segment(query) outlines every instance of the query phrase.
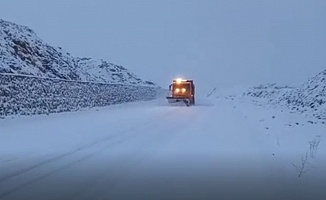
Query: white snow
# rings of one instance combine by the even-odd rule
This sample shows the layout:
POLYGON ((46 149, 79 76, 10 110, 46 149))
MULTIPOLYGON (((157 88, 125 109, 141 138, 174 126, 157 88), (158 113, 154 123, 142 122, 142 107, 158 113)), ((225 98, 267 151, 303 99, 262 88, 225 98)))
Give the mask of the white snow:
POLYGON ((0 199, 157 199, 315 199, 325 197, 326 165, 325 124, 309 124, 299 113, 288 113, 256 106, 250 102, 235 98, 230 99, 220 98, 198 98, 197 105, 192 107, 167 105, 164 98, 148 102, 139 102, 93 109, 79 112, 54 114, 42 116, 8 118, 0 121, 0 199), (307 151, 307 160, 300 178, 298 170, 307 151), (320 141, 315 149, 310 149, 310 141, 320 141))
POLYGON ((312 77, 299 86, 298 87, 278 86, 275 84, 271 84, 261 85, 256 87, 252 87, 248 90, 243 89, 241 94, 238 89, 236 96, 243 98, 248 98, 256 104, 263 106, 267 108, 276 109, 280 108, 287 111, 287 112, 300 113, 308 118, 311 123, 319 123, 326 124, 326 70, 324 70, 313 77, 312 77))
POLYGON ((18 25, 14 23, 6 21, 0 19, 0 73, 3 74, 25 75, 34 76, 42 78, 51 78, 87 82, 93 82, 109 84, 113 83, 118 84, 132 85, 151 86, 157 87, 156 83, 142 80, 127 69, 121 66, 106 62, 107 61, 88 58, 79 58, 71 55, 60 47, 52 47, 36 35, 32 30, 25 26, 18 25))

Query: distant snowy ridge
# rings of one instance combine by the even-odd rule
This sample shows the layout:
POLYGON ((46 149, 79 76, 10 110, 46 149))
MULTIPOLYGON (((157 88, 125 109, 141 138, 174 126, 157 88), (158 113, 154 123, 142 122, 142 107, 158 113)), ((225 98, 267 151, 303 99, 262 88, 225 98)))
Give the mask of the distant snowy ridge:
POLYGON ((274 84, 269 84, 251 88, 243 94, 243 96, 252 98, 252 100, 261 105, 279 107, 287 108, 292 112, 302 113, 307 116, 314 117, 317 121, 326 122, 326 69, 310 79, 300 86, 295 88, 287 87, 279 87, 274 84))
POLYGON ((125 68, 102 60, 97 60, 89 58, 80 58, 74 57, 60 48, 61 47, 53 47, 42 41, 32 30, 25 26, 22 26, 9 22, 0 19, 0 73, 18 74, 29 75, 39 77, 56 78, 80 81, 88 81, 106 83, 115 83, 132 84, 152 86, 156 86, 155 84, 149 81, 143 81, 134 74, 125 68))

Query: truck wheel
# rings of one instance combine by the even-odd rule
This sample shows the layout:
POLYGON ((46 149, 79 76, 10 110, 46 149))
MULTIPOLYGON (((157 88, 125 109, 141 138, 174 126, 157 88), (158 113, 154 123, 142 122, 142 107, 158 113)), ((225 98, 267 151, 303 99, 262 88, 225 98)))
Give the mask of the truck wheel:
POLYGON ((192 105, 195 105, 195 97, 192 97, 192 105))

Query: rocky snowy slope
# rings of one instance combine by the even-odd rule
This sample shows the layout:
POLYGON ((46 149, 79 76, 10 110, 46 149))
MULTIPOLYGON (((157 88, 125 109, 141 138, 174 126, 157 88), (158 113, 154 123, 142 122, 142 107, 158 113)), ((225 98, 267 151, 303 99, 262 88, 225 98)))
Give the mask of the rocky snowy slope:
POLYGON ((243 95, 247 97, 251 97, 253 101, 261 105, 286 108, 292 112, 301 113, 308 117, 312 117, 316 120, 313 122, 319 122, 326 123, 326 69, 315 76, 311 78, 303 84, 298 87, 294 88, 288 87, 279 87, 274 84, 263 85, 256 87, 254 87, 245 92, 243 95))
POLYGON ((80 58, 74 57, 60 48, 53 47, 42 41, 32 30, 25 26, 21 26, 7 21, 0 20, 0 119, 4 116, 17 115, 45 114, 78 110, 82 108, 102 106, 133 101, 150 100, 155 98, 161 89, 155 84, 149 81, 143 81, 134 74, 125 68, 102 60, 96 60, 89 58, 80 58))
POLYGON ((96 60, 89 58, 80 58, 74 57, 59 47, 52 47, 40 39, 32 30, 25 26, 21 26, 10 22, 4 21, 0 19, 0 73, 19 74, 41 77, 52 78, 56 78, 68 80, 85 81, 108 83, 136 84, 147 85, 154 85, 154 83, 147 81, 143 81, 124 67, 120 66, 101 60, 96 60))

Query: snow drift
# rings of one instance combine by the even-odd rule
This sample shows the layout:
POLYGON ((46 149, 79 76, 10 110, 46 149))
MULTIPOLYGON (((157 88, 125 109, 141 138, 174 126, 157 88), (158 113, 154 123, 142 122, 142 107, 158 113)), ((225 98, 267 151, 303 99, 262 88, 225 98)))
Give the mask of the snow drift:
POLYGON ((288 86, 280 87, 275 84, 269 84, 251 88, 243 94, 244 96, 251 97, 253 101, 262 105, 276 107, 281 107, 287 109, 292 112, 301 113, 308 117, 314 117, 314 124, 319 122, 326 123, 326 69, 315 76, 311 78, 303 84, 298 87, 293 88, 288 86))

